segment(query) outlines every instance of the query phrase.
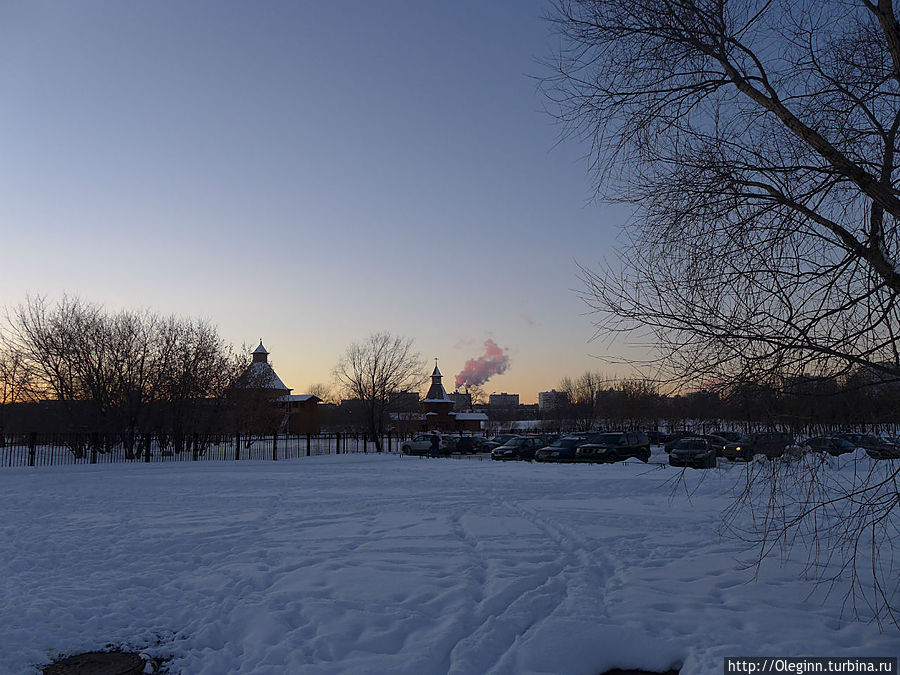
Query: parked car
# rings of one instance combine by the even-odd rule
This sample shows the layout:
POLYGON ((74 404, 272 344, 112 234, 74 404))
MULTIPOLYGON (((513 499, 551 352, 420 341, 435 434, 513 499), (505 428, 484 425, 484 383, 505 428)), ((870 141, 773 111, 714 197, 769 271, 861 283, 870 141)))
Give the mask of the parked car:
POLYGON ((477 451, 476 448, 474 438, 470 436, 454 436, 456 451, 465 454, 473 454, 477 451))
POLYGON ((657 430, 653 430, 645 432, 649 439, 651 444, 656 445, 662 444, 665 438, 665 434, 657 430))
POLYGON ((685 431, 673 432, 666 435, 663 444, 664 452, 669 453, 681 439, 693 435, 689 432, 685 431))
POLYGON ((711 432, 711 435, 715 435, 724 439, 728 442, 735 443, 739 441, 744 437, 743 433, 735 431, 725 431, 717 430, 711 432))
POLYGON ((485 437, 481 436, 474 436, 472 437, 476 452, 481 452, 486 450, 486 444, 488 441, 485 437))
POLYGON ((586 442, 584 435, 569 435, 558 439, 548 446, 538 449, 535 453, 534 459, 539 462, 570 462, 575 461, 575 453, 578 446, 586 442))
POLYGON ((770 458, 782 456, 786 447, 794 445, 794 439, 791 434, 782 432, 763 432, 753 434, 735 443, 729 443, 725 446, 724 453, 725 457, 734 461, 749 461, 758 453, 770 458))
POLYGON ((541 440, 543 444, 538 447, 544 447, 550 445, 557 440, 569 434, 549 433, 542 433, 535 436, 541 440))
POLYGON ((646 434, 642 432, 606 432, 590 439, 585 443, 577 447, 576 454, 576 459, 583 461, 596 462, 613 462, 620 461, 633 457, 647 463, 651 457, 650 442, 646 434))
POLYGON ((853 443, 846 439, 834 436, 819 436, 808 439, 800 444, 801 450, 805 452, 826 452, 831 455, 836 456, 843 454, 854 452, 857 446, 853 443))
POLYGON ((853 446, 863 448, 869 456, 875 459, 895 459, 900 458, 900 446, 889 441, 870 434, 852 433, 846 433, 838 435, 855 445, 853 446))
POLYGON ((866 447, 866 452, 871 458, 880 460, 893 459, 900 459, 900 446, 892 445, 888 445, 882 447, 870 449, 866 447))
MULTIPOLYGON (((408 455, 428 455, 431 450, 431 438, 433 434, 429 433, 416 435, 413 439, 401 442, 401 453, 408 455)), ((442 434, 437 434, 439 438, 439 453, 442 455, 450 455, 455 449, 455 442, 451 436, 442 434)))
POLYGON ((523 437, 519 436, 512 439, 502 446, 495 448, 491 451, 491 460, 534 460, 535 452, 546 445, 540 437, 523 437))
POLYGON ((483 449, 489 451, 506 444, 510 440, 518 436, 515 434, 499 434, 501 435, 496 435, 487 440, 483 445, 483 449))
MULTIPOLYGON (((695 434, 685 433, 679 436, 677 440, 671 441, 664 445, 664 449, 668 454, 675 448, 680 441, 686 438, 701 438, 707 440, 710 444, 716 448, 717 456, 724 456, 724 449, 729 441, 721 436, 713 434, 695 434)), ((737 438, 740 438, 739 433, 737 438)))
POLYGON ((671 466, 682 467, 691 467, 700 469, 707 468, 715 468, 717 464, 718 446, 705 438, 697 437, 686 437, 679 441, 670 452, 668 461, 671 466))
MULTIPOLYGON (((711 446, 715 449, 718 457, 724 457, 724 449, 729 441, 725 438, 716 434, 701 434, 697 436, 709 442, 711 446)), ((738 440, 741 436, 738 433, 738 440)))
POLYGON ((860 434, 856 440, 857 447, 863 447, 868 455, 874 459, 900 459, 900 445, 870 434, 860 434))

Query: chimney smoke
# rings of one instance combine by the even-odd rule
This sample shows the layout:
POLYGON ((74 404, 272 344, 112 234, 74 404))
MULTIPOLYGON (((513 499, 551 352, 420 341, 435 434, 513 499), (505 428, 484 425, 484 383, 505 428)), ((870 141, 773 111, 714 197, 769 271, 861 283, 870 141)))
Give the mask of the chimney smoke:
POLYGON ((505 348, 501 348, 493 340, 489 339, 484 342, 484 354, 480 357, 469 359, 462 370, 456 377, 455 385, 457 389, 462 386, 483 385, 491 376, 502 374, 508 369, 510 360, 505 348))

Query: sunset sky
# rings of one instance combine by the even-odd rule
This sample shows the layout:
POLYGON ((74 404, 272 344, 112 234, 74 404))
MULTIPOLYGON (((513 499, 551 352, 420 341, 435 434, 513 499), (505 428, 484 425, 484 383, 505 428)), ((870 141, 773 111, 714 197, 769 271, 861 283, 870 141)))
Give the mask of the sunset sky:
POLYGON ((326 382, 345 346, 379 329, 414 338, 423 358, 439 357, 448 390, 467 360, 480 355, 487 338, 508 351, 509 370, 487 382, 484 390, 520 393, 523 403, 587 368, 612 373, 614 368, 594 358, 611 353, 606 341, 590 342, 594 327, 580 299, 577 262, 590 266, 613 253, 626 212, 593 203, 583 142, 559 140, 560 129, 546 112, 534 76, 547 73, 539 61, 552 55, 554 40, 544 19, 547 0, 361 0, 234 2, 49 2, 0 0, 0 161, 1 305, 15 305, 31 293, 57 298, 66 293, 106 305, 209 318, 235 345, 263 340, 282 379, 299 394, 314 382, 326 382))

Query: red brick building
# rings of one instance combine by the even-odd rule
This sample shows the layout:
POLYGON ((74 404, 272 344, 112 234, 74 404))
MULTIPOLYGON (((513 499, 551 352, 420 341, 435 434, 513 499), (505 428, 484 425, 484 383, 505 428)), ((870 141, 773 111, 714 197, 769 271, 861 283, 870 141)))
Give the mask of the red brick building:
POLYGON ((420 409, 425 419, 425 430, 432 430, 480 432, 483 427, 483 423, 487 421, 487 416, 482 413, 470 413, 454 412, 454 400, 449 397, 442 384, 442 375, 435 360, 435 367, 431 376, 432 382, 425 399, 420 402, 420 409))
POLYGON ((292 389, 287 387, 275 372, 268 360, 269 353, 260 339, 260 344, 252 353, 252 361, 239 379, 237 387, 240 391, 239 402, 251 416, 262 420, 268 425, 269 414, 275 417, 273 430, 283 433, 318 433, 320 429, 318 405, 322 400, 313 395, 291 395, 292 389))

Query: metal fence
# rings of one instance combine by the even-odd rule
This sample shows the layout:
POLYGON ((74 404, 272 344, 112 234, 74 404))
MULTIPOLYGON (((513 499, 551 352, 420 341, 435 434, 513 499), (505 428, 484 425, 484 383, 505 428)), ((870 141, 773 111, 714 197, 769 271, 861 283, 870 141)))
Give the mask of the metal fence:
MULTIPOLYGON (((376 452, 377 446, 372 436, 362 433, 281 434, 269 435, 245 434, 223 435, 206 435, 194 434, 177 437, 155 434, 145 434, 128 437, 95 433, 65 434, 29 434, 8 434, 0 438, 0 468, 9 467, 72 465, 80 464, 197 461, 284 460, 310 456, 376 452)), ((383 451, 392 452, 399 450, 399 439, 388 434, 381 438, 383 451)))

